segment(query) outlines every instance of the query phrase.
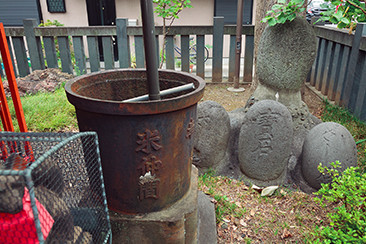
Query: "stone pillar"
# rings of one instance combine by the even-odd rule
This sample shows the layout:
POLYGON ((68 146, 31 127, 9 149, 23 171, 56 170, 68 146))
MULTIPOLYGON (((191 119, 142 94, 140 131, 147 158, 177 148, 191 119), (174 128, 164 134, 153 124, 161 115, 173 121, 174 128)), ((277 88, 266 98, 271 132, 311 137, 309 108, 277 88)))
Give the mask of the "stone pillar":
POLYGON ((198 170, 193 165, 192 170, 190 189, 184 197, 171 206, 160 211, 139 215, 128 215, 110 211, 110 215, 112 230, 113 243, 194 243, 198 243, 198 198, 197 200, 198 192, 198 170))

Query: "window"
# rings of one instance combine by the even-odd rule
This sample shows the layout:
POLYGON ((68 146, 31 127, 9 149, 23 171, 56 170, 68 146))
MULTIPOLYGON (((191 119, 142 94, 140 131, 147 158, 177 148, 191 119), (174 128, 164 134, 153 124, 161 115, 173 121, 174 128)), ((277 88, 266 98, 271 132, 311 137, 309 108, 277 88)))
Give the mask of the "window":
POLYGON ((65 13, 66 11, 65 4, 65 0, 47 0, 47 4, 48 12, 53 13, 65 13))
MULTIPOLYGON (((236 24, 237 18, 237 8, 238 0, 215 0, 215 16, 223 16, 224 18, 224 23, 227 24, 236 24)), ((252 24, 252 16, 253 0, 244 0, 243 19, 243 24, 252 24)))

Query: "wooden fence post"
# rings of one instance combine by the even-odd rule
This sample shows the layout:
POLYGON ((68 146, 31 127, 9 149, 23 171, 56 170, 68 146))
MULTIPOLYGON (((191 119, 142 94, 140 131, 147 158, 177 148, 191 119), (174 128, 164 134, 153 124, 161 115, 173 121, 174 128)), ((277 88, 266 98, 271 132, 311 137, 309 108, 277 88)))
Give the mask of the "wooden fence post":
POLYGON ((190 43, 189 36, 190 35, 181 35, 181 65, 182 71, 189 72, 190 66, 189 46, 190 43))
POLYGON ((204 79, 205 77, 205 71, 204 73, 205 67, 205 60, 204 62, 205 56, 205 36, 203 35, 197 35, 196 38, 196 48, 197 46, 196 52, 197 50, 196 63, 197 67, 196 68, 196 72, 197 76, 199 76, 204 79))
POLYGON ((105 68, 107 70, 116 68, 114 66, 114 59, 113 46, 112 37, 110 36, 102 36, 102 41, 103 53, 105 68))
POLYGON ((359 84, 355 84, 355 73, 357 72, 357 68, 356 70, 360 49, 361 37, 366 35, 366 23, 358 23, 356 29, 352 44, 352 47, 349 59, 347 75, 346 82, 344 88, 343 96, 341 98, 341 104, 349 109, 353 112, 354 108, 352 103, 351 101, 352 97, 352 93, 354 86, 359 84))
POLYGON ((365 97, 366 89, 366 58, 364 58, 363 67, 362 72, 360 76, 360 83, 357 95, 357 98, 355 106, 355 113, 354 111, 355 116, 356 116, 362 120, 366 121, 366 99, 365 101, 366 95, 365 97))
POLYGON ((246 36, 245 52, 244 61, 244 74, 243 81, 246 83, 251 83, 252 81, 253 70, 254 54, 254 35, 251 36, 247 35, 246 36))
POLYGON ((166 46, 165 50, 166 56, 166 68, 168 69, 175 70, 175 65, 174 48, 174 36, 170 35, 169 34, 166 38, 166 46))
POLYGON ((329 84, 329 78, 331 74, 330 72, 332 72, 331 67, 332 69, 331 62, 333 59, 334 55, 334 51, 335 47, 334 46, 334 42, 329 42, 327 48, 325 56, 324 71, 321 84, 321 92, 323 95, 327 95, 328 94, 329 84))
POLYGON ((8 46, 9 47, 9 51, 12 62, 14 73, 15 76, 18 77, 17 71, 16 69, 14 55, 12 49, 12 45, 9 37, 6 37, 8 46))
POLYGON ((76 67, 78 68, 77 75, 85 74, 87 73, 86 66, 85 48, 84 47, 83 36, 73 36, 73 41, 75 56, 76 67))
POLYGON ((349 60, 350 48, 349 46, 343 46, 342 58, 340 66, 340 70, 337 84, 335 97, 335 101, 337 105, 341 105, 341 100, 343 89, 344 84, 347 76, 346 76, 348 61, 349 60))
POLYGON ((53 36, 44 36, 43 38, 45 53, 46 58, 47 62, 47 67, 50 68, 58 68, 58 62, 57 57, 55 44, 55 40, 53 36))
POLYGON ((40 38, 35 36, 34 29, 37 25, 37 21, 34 19, 25 19, 24 21, 23 19, 24 31, 26 37, 27 43, 27 44, 29 51, 30 59, 33 72, 34 70, 45 69, 45 65, 44 60, 40 38))
POLYGON ((14 51, 17 63, 18 70, 21 77, 27 76, 30 72, 30 68, 29 68, 25 45, 23 37, 12 37, 13 44, 14 48, 14 51))
POLYGON ((73 67, 71 59, 70 47, 69 42, 68 36, 59 36, 57 37, 59 46, 61 63, 63 73, 64 72, 66 72, 70 74, 73 74, 73 67))
POLYGON ((232 82, 234 81, 235 71, 235 60, 236 42, 236 36, 234 35, 230 35, 230 41, 229 58, 229 73, 228 82, 232 82))
POLYGON ((329 79, 329 86, 327 95, 330 100, 334 101, 336 93, 336 89, 338 82, 339 74, 341 63, 341 46, 339 43, 335 43, 334 53, 333 55, 331 67, 331 71, 329 79))
POLYGON ((223 33, 224 27, 224 17, 214 17, 213 38, 213 51, 212 72, 212 81, 215 82, 222 82, 222 75, 223 55, 223 43, 224 31, 223 33))
POLYGON ((145 66, 145 58, 144 49, 143 36, 139 36, 134 36, 135 44, 135 52, 136 64, 136 68, 144 68, 145 66))
POLYGON ((124 18, 118 18, 117 17, 116 22, 117 39, 118 45, 119 66, 121 68, 129 68, 130 66, 130 61, 129 63, 130 58, 128 38, 127 31, 128 19, 124 18))
POLYGON ((89 53, 89 59, 91 72, 96 72, 100 70, 100 59, 98 42, 98 38, 95 36, 87 36, 88 49, 89 53))
POLYGON ((323 78, 324 72, 325 62, 327 46, 329 41, 324 39, 320 39, 319 42, 319 47, 320 45, 319 52, 318 51, 319 58, 317 64, 317 68, 315 84, 315 88, 319 91, 321 90, 322 83, 321 83, 323 78))

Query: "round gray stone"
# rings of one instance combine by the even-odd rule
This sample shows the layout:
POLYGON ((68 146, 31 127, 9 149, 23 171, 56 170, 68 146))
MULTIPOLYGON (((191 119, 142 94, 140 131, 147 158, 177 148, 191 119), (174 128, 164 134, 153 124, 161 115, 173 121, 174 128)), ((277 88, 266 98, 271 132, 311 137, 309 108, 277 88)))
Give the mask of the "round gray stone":
POLYGON ((305 80, 314 61, 316 53, 316 37, 313 29, 304 19, 299 17, 291 22, 287 22, 283 24, 278 24, 274 26, 267 26, 263 33, 258 47, 257 68, 257 76, 260 82, 275 89, 280 89, 299 90, 302 84, 305 80))
POLYGON ((316 189, 320 189, 322 183, 328 183, 332 180, 329 176, 321 174, 318 170, 318 166, 320 162, 324 166, 331 167, 330 163, 337 161, 341 162, 341 167, 338 171, 342 172, 347 168, 351 166, 357 166, 357 151, 355 142, 349 131, 343 126, 337 123, 331 122, 326 122, 318 125, 311 129, 305 139, 303 148, 302 163, 302 170, 304 178, 310 186, 316 189))
POLYGON ((215 168, 221 161, 224 158, 228 143, 230 132, 230 119, 226 110, 219 104, 213 101, 204 101, 206 102, 199 103, 197 109, 197 120, 196 127, 197 125, 194 147, 194 157, 193 164, 194 164, 201 169, 215 168))
POLYGON ((278 179, 284 172, 287 167, 288 160, 290 156, 293 131, 291 115, 287 108, 280 103, 272 100, 263 100, 256 103, 250 108, 245 116, 243 125, 240 130, 238 149, 238 157, 241 170, 247 177, 257 180, 264 181, 268 181, 278 179))

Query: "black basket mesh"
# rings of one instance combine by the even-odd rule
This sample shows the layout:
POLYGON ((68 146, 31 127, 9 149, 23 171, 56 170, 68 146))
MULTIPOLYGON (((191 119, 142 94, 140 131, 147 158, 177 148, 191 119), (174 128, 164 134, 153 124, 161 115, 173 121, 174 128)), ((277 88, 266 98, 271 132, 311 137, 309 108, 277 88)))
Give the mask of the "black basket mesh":
POLYGON ((97 137, 94 132, 74 133, 16 133, 2 132, 0 136, 0 243, 30 243, 34 240, 47 243, 106 243, 111 240, 111 231, 103 182, 97 137))

